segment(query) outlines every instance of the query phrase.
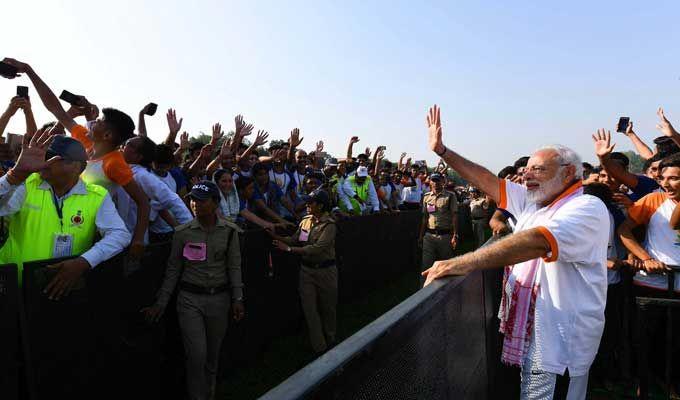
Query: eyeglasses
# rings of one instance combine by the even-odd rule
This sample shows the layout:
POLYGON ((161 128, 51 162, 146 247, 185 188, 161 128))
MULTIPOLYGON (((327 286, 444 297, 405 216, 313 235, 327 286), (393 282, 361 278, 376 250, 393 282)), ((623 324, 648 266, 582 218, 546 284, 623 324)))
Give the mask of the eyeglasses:
MULTIPOLYGON (((549 169, 543 166, 533 166, 530 168, 526 168, 524 172, 526 174, 527 172, 531 172, 532 174, 539 175, 543 175, 549 169)), ((572 164, 559 164, 559 166, 567 166, 572 164)))

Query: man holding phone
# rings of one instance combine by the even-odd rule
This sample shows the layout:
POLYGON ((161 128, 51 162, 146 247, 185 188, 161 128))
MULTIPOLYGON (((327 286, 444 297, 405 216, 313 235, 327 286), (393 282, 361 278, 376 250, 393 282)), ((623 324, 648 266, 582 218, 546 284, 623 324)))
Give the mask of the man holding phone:
POLYGON ((117 191, 122 189, 134 200, 137 206, 137 221, 129 251, 130 258, 139 259, 144 253, 144 240, 149 222, 150 207, 148 198, 134 180, 131 168, 125 161, 119 148, 126 140, 134 135, 134 123, 129 116, 118 110, 111 108, 103 109, 103 117, 97 118, 99 114, 98 108, 90 103, 82 96, 77 97, 88 104, 84 107, 79 107, 72 106, 70 112, 65 111, 59 100, 52 91, 28 64, 6 57, 3 62, 14 67, 19 74, 26 73, 32 82, 44 105, 71 134, 76 139, 81 142, 86 149, 90 157, 83 175, 83 180, 87 183, 95 183, 103 186, 108 190, 115 202, 117 191), (88 119, 89 129, 76 123, 73 118, 78 115, 85 115, 88 119))
POLYGON ((7 126, 10 120, 20 108, 23 112, 25 117, 26 127, 26 133, 34 133, 37 129, 36 123, 33 115, 30 101, 27 96, 26 98, 17 96, 12 98, 6 110, 0 117, 0 141, 4 143, 5 142, 4 133, 7 126))

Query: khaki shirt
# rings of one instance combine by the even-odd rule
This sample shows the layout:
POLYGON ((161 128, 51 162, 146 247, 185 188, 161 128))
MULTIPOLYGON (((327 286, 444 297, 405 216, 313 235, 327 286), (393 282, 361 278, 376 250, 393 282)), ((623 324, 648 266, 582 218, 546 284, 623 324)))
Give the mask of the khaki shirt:
POLYGON ((313 216, 308 216, 302 219, 296 232, 292 237, 294 244, 302 248, 302 264, 309 266, 316 265, 326 261, 335 260, 335 241, 337 229, 335 222, 328 214, 324 214, 316 223, 313 216), (308 240, 301 240, 306 236, 308 240))
POLYGON ((197 218, 176 228, 163 284, 158 295, 157 305, 165 308, 181 276, 182 281, 195 285, 207 288, 218 287, 226 284, 230 284, 232 299, 238 299, 243 297, 243 286, 241 274, 241 259, 239 237, 240 228, 223 218, 219 218, 214 229, 206 230, 199 224, 197 218), (185 255, 189 244, 206 245, 205 260, 190 260, 185 255))
POLYGON ((454 194, 445 190, 437 195, 433 192, 429 192, 424 195, 423 202, 423 212, 427 219, 427 229, 453 229, 452 220, 454 216, 458 211, 458 202, 455 194, 454 194))

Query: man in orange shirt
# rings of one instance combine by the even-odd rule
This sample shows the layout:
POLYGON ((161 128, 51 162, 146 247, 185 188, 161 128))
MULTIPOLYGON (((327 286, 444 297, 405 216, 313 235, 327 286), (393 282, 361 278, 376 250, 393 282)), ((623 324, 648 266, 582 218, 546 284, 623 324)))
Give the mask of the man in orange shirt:
POLYGON ((129 253, 132 258, 141 258, 144 250, 144 237, 148 226, 150 208, 148 198, 134 180, 131 168, 125 161, 122 154, 119 150, 120 145, 134 135, 134 123, 131 118, 121 111, 111 108, 103 109, 103 117, 97 118, 99 114, 99 109, 82 98, 85 106, 73 107, 67 113, 57 97, 28 64, 10 58, 6 58, 2 61, 17 68, 17 73, 26 73, 32 82, 44 105, 71 134, 76 139, 80 141, 86 149, 90 158, 87 168, 82 177, 85 182, 98 184, 106 188, 115 202, 118 189, 125 190, 137 205, 137 222, 130 246, 129 253), (86 127, 77 124, 73 118, 84 114, 88 121, 92 121, 89 131, 86 127))

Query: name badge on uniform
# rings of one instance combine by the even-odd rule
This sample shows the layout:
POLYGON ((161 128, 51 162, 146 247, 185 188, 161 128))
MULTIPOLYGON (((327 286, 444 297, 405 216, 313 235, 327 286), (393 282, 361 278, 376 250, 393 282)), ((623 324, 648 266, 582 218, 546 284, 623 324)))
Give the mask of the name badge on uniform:
POLYGON ((309 232, 304 230, 301 230, 299 236, 298 241, 303 242, 307 242, 309 239, 309 232))
POLYGON ((427 207, 427 211, 428 213, 432 213, 436 211, 436 206, 433 204, 429 204, 428 202, 427 207))
POLYGON ((52 254, 52 258, 57 258, 70 257, 72 254, 73 240, 73 236, 70 234, 58 233, 54 233, 54 242, 52 254))
POLYGON ((187 260, 194 261, 205 261, 207 258, 207 247, 206 243, 185 243, 183 250, 183 255, 187 260))

